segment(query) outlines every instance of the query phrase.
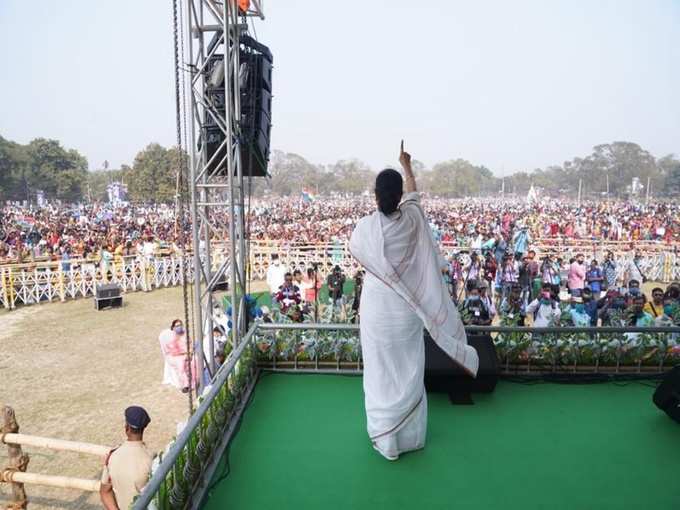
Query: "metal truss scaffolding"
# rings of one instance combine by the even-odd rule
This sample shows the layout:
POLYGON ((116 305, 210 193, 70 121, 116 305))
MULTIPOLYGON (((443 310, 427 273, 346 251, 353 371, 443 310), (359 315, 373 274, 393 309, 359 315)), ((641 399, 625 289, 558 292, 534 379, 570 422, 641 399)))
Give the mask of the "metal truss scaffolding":
POLYGON ((245 306, 247 249, 244 210, 245 200, 244 179, 239 148, 241 82, 239 75, 239 59, 240 37, 248 32, 247 18, 257 17, 263 19, 262 2, 257 0, 185 0, 183 13, 187 43, 184 48, 185 78, 185 93, 189 98, 189 105, 185 107, 190 119, 186 132, 189 156, 189 187, 191 210, 193 260, 196 276, 194 280, 194 320, 196 355, 200 374, 208 367, 211 375, 215 373, 214 345, 212 335, 215 307, 219 307, 214 290, 226 280, 229 284, 231 308, 231 338, 235 349, 245 332, 247 311, 245 306), (219 142, 211 144, 208 125, 213 133, 217 132, 219 142))

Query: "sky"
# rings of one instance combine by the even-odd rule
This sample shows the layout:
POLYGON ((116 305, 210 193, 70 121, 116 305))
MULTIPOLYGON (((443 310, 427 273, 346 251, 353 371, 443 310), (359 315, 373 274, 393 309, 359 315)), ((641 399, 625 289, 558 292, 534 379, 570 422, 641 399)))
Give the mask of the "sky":
MULTIPOLYGON (((359 158, 376 169, 396 163, 400 138, 412 156, 428 165, 459 157, 488 167, 497 175, 543 167, 589 154, 594 145, 622 140, 636 142, 656 156, 680 152, 680 0, 459 1, 455 0, 350 2, 335 0, 264 0, 265 20, 254 22, 258 39, 274 53, 272 148, 300 154, 313 163, 328 164, 340 159, 359 158)), ((66 0, 0 0, 0 136, 22 143, 37 137, 54 138, 86 155, 91 169, 101 168, 106 159, 113 168, 132 162, 136 153, 151 142, 175 145, 171 0, 66 0)))

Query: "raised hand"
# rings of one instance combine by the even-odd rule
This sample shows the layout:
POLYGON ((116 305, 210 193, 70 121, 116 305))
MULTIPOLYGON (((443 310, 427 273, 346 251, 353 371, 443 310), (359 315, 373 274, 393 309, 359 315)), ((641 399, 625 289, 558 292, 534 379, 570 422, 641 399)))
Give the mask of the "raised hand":
POLYGON ((409 168, 410 170, 411 164, 411 155, 408 153, 404 151, 404 142, 402 138, 401 142, 399 160, 400 163, 404 169, 409 168))
POLYGON ((404 151, 404 143, 402 138, 401 142, 399 160, 402 167, 404 171, 405 177, 405 186, 407 192, 411 192, 416 191, 416 187, 415 178, 411 166, 411 155, 404 151))

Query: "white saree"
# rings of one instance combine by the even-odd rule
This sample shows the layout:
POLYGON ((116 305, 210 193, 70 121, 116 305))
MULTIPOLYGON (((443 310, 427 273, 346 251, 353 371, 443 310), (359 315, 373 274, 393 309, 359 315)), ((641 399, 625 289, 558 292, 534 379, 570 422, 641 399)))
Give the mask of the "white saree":
POLYGON ((478 354, 467 342, 463 324, 447 290, 440 271, 442 259, 420 205, 418 193, 408 193, 398 211, 389 216, 376 212, 360 220, 351 236, 350 251, 367 271, 360 303, 360 328, 364 370, 363 380, 368 433, 374 447, 388 459, 396 459, 402 453, 424 447, 427 421, 427 402, 423 380, 425 359, 424 354, 423 325, 427 328, 435 342, 459 365, 474 376, 478 368, 478 354))

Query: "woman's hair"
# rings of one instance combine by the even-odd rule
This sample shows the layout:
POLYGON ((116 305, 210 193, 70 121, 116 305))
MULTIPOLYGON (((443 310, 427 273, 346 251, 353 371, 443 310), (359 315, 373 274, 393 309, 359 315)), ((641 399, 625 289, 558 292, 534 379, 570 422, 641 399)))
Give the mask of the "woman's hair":
POLYGON ((170 329, 173 331, 177 323, 181 323, 182 321, 179 319, 174 319, 171 324, 170 329))
POLYGON ((383 214, 388 215, 396 211, 401 200, 403 192, 403 179, 399 172, 393 169, 388 168, 381 171, 376 178, 375 191, 378 207, 383 214))

